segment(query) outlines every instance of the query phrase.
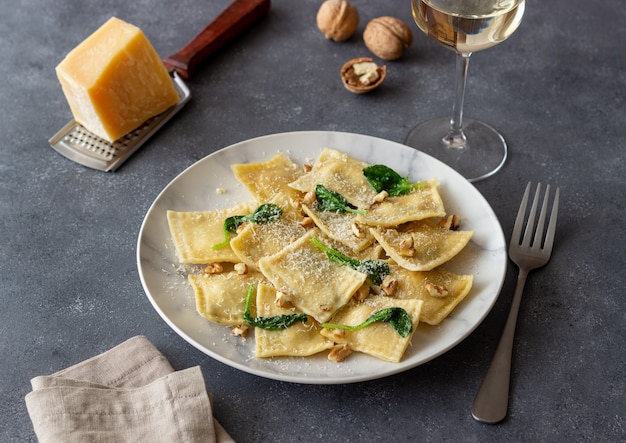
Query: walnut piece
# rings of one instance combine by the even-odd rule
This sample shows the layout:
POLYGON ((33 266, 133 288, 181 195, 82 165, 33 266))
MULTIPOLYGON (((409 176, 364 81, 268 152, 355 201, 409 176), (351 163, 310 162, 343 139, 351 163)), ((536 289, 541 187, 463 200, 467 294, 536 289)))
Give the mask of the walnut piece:
POLYGON ((382 191, 375 195, 372 200, 372 203, 379 203, 385 200, 389 195, 387 191, 386 190, 382 190, 382 191))
POLYGON ((346 62, 342 67, 340 72, 343 84, 351 92, 358 94, 369 92, 381 85, 386 76, 386 66, 377 66, 370 57, 361 57, 346 62), (369 73, 373 69, 376 73, 377 79, 373 80, 371 74, 365 73, 358 74, 361 72, 366 72, 361 69, 367 69, 369 73))
POLYGON ((234 266, 234 271, 239 275, 246 275, 248 272, 248 266, 244 263, 236 263, 234 266))
POLYGON ((445 286, 437 285, 431 283, 427 283, 429 284, 426 284, 426 288, 430 296, 438 298, 442 298, 448 296, 449 292, 445 286))
POLYGON ((317 26, 327 39, 338 42, 348 40, 354 33, 358 25, 359 19, 358 9, 352 4, 346 0, 326 0, 320 7, 317 14, 317 26))
POLYGON ((238 325, 233 327, 231 330, 231 334, 235 336, 237 336, 246 337, 248 333, 249 328, 248 325, 242 324, 243 325, 238 325))
POLYGON ((364 284, 353 294, 353 298, 358 302, 363 302, 369 296, 370 290, 369 286, 364 284))
POLYGON ((393 17, 385 16, 373 19, 367 24, 363 33, 364 43, 371 52, 382 59, 387 60, 395 60, 401 57, 406 49, 412 44, 413 38, 411 30, 403 21, 393 17))
POLYGON ((354 235, 358 238, 365 238, 366 236, 366 231, 364 227, 354 222, 351 226, 351 230, 353 234, 354 235))
POLYGON ((208 263, 203 269, 203 273, 208 274, 218 274, 223 272, 223 266, 219 263, 208 263))
POLYGON ((387 275, 383 280, 383 281, 380 286, 381 290, 384 292, 386 296, 392 297, 396 294, 398 287, 398 280, 394 278, 389 275, 387 275))
POLYGON ((339 345, 335 345, 331 350, 328 355, 328 359, 337 362, 341 362, 345 360, 352 352, 352 350, 348 344, 341 344, 339 345))
POLYGON ((300 222, 299 221, 300 226, 307 228, 312 227, 316 224, 315 223, 313 219, 311 217, 305 216, 305 218, 304 216, 300 222))
POLYGON ((305 204, 309 205, 315 202, 316 200, 316 193, 313 191, 308 191, 304 196, 302 202, 305 204))
POLYGON ((283 292, 279 291, 277 291, 275 301, 275 305, 280 308, 289 309, 293 308, 293 305, 289 298, 289 296, 283 292))
POLYGON ((398 251, 401 256, 408 257, 412 257, 416 254, 416 250, 414 246, 414 241, 413 237, 409 236, 401 240, 398 251))
POLYGON ((439 221, 438 225, 443 228, 446 229, 455 231, 456 230, 460 227, 461 221, 460 217, 458 215, 454 214, 444 218, 443 218, 439 221))

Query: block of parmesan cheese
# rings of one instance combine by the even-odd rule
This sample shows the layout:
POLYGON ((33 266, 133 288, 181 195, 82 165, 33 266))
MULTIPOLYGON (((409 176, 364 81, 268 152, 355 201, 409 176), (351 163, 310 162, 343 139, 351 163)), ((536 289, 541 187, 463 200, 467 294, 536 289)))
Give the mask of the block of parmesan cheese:
POLYGON ((170 76, 152 45, 140 29, 117 18, 113 17, 71 51, 56 68, 57 75, 75 120, 97 136, 112 142, 134 130, 150 118, 161 113, 176 103, 179 98, 170 76))

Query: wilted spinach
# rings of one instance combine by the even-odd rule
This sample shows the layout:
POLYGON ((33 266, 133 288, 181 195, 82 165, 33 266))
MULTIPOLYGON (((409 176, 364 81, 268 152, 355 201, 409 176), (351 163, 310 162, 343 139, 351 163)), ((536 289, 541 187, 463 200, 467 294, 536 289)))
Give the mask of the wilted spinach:
POLYGON ((350 330, 351 331, 361 329, 375 322, 388 322, 393 329, 403 338, 408 336, 413 330, 411 319, 408 313, 403 308, 397 307, 392 307, 380 310, 374 313, 362 323, 354 326, 329 323, 324 323, 320 325, 325 328, 350 330))
POLYGON ((271 203, 266 203, 259 206, 253 213, 246 215, 237 215, 226 218, 223 225, 224 241, 211 247, 215 250, 220 249, 228 245, 230 240, 229 233, 236 233, 239 226, 246 222, 250 222, 260 224, 268 224, 274 222, 279 219, 283 212, 283 211, 278 205, 271 203))

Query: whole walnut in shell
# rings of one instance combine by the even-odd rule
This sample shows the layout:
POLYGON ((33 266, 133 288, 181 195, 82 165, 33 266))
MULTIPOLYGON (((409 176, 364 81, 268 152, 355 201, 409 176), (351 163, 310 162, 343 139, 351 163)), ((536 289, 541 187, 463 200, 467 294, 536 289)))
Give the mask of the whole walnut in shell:
POLYGON ((358 11, 355 6, 346 0, 326 0, 321 6, 317 14, 317 26, 324 34, 326 38, 337 42, 346 40, 353 35, 358 25, 359 19, 358 11))
POLYGON ((402 21, 396 18, 387 16, 372 19, 367 25, 363 33, 364 43, 370 51, 382 59, 387 60, 394 60, 400 58, 404 53, 405 49, 409 47, 412 43, 413 37, 410 28, 402 21))

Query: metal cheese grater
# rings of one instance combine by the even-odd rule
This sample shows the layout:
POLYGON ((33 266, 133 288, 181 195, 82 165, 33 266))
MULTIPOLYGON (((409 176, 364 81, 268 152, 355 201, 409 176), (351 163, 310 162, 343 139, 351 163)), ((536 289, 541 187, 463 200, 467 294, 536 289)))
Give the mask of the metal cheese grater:
POLYGON ((149 139, 151 135, 159 129, 181 109, 191 97, 190 91, 176 71, 172 71, 170 74, 179 96, 177 103, 162 113, 150 119, 138 128, 120 139, 112 142, 100 138, 75 121, 71 121, 49 140, 50 145, 58 152, 67 158, 87 167, 103 171, 114 171, 149 139))

